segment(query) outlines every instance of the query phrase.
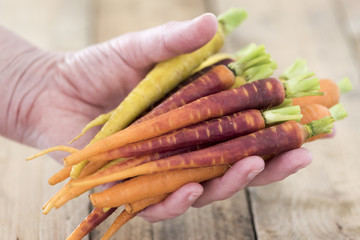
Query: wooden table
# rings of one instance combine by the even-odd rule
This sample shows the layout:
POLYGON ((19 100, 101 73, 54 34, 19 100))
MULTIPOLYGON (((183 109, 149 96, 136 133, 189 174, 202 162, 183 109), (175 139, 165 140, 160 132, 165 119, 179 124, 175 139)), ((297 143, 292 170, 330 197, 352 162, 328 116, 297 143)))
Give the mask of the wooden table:
MULTIPOLYGON (((212 204, 200 209, 191 209, 185 214, 173 220, 151 224, 139 218, 134 219, 120 230, 113 239, 207 239, 313 239, 360 239, 360 163, 357 151, 360 146, 360 131, 357 125, 360 121, 360 14, 360 1, 354 0, 331 1, 319 0, 288 1, 284 0, 263 1, 216 1, 184 0, 168 1, 124 0, 120 1, 80 0, 76 1, 64 0, 47 1, 3 0, 0 4, 0 22, 41 47, 53 50, 75 50, 127 32, 144 29, 170 21, 190 19, 207 11, 218 14, 230 7, 243 7, 249 12, 249 18, 227 41, 224 51, 233 52, 252 42, 264 44, 277 62, 280 72, 296 58, 301 57, 307 59, 309 66, 320 77, 329 77, 336 80, 348 75, 354 86, 354 91, 343 96, 341 101, 349 113, 349 117, 337 124, 337 137, 305 145, 313 154, 314 160, 310 166, 280 182, 261 187, 249 188, 238 193, 230 199, 212 204)), ((0 137, 0 239, 64 239, 90 211, 91 206, 86 195, 45 216, 41 215, 41 206, 60 187, 49 187, 46 180, 61 167, 48 157, 25 163, 24 158, 38 151, 0 137)), ((84 239, 99 239, 116 216, 114 215, 84 239)))

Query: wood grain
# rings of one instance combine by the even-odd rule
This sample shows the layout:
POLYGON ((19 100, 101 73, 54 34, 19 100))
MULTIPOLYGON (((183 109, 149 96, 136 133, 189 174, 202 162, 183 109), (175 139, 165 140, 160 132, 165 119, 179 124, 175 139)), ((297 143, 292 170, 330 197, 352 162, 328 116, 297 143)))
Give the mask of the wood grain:
MULTIPOLYGON (((151 224, 138 217, 132 220, 117 232, 113 239, 242 239, 360 239, 360 178, 358 172, 360 165, 357 152, 360 130, 357 124, 360 120, 360 47, 359 0, 328 1, 324 0, 314 1, 259 0, 255 1, 223 0, 192 1, 188 0, 164 1, 126 0, 118 1, 82 0, 78 1, 62 0, 51 1, 37 0, 29 2, 22 0, 0 1, 0 22, 42 48, 61 51, 77 49, 127 33, 153 27, 167 22, 191 19, 207 11, 218 14, 231 7, 244 7, 250 16, 239 29, 230 35, 223 51, 232 53, 252 42, 264 44, 278 64, 277 75, 299 56, 307 59, 310 69, 317 73, 317 77, 328 77, 338 80, 344 76, 349 76, 355 89, 342 97, 341 101, 350 114, 348 118, 336 124, 337 134, 334 138, 304 145, 313 153, 313 164, 280 182, 239 192, 232 198, 198 209, 192 209, 176 219, 151 224)), ((91 211, 86 194, 46 216, 41 214, 41 206, 59 187, 49 187, 46 180, 61 167, 47 156, 27 163, 23 159, 37 150, 0 138, 0 174, 1 178, 0 199, 0 234, 2 239, 64 239, 82 220, 91 211)), ((99 239, 119 213, 117 211, 84 239, 99 239)))

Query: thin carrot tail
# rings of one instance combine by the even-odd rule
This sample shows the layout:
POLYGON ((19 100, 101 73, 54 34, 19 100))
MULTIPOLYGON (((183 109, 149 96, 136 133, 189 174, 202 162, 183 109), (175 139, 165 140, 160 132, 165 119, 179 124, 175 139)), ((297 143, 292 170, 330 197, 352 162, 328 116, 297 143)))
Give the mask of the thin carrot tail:
POLYGON ((32 160, 39 157, 49 153, 51 152, 58 151, 64 151, 70 153, 74 153, 80 150, 77 149, 72 147, 61 145, 58 146, 50 147, 46 149, 42 150, 39 152, 33 155, 26 158, 26 161, 32 160))
POLYGON ((48 183, 51 185, 55 185, 63 181, 69 177, 70 177, 71 167, 71 166, 69 167, 65 167, 63 168, 48 179, 48 183))
POLYGON ((68 142, 68 144, 70 144, 78 139, 82 136, 88 131, 94 127, 105 124, 114 112, 116 110, 113 110, 107 113, 103 114, 102 114, 97 117, 90 122, 86 125, 85 126, 81 131, 79 135, 78 135, 68 142))
POLYGON ((110 227, 105 233, 101 239, 102 240, 107 240, 117 232, 121 227, 122 226, 133 218, 138 214, 138 212, 130 214, 127 211, 123 210, 110 227))
POLYGON ((102 208, 94 208, 92 212, 78 225, 75 229, 66 239, 67 240, 77 240, 81 239, 91 232, 91 231, 108 217, 118 208, 110 208, 109 210, 105 211, 104 212, 102 208))

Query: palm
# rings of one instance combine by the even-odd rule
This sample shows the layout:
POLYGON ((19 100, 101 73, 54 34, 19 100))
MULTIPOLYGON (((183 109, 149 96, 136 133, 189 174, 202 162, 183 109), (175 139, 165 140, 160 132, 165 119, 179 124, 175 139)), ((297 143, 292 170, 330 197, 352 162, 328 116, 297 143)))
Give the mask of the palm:
MULTIPOLYGON (((148 69, 136 69, 124 63, 119 55, 109 56, 98 47, 93 47, 79 52, 60 56, 56 56, 56 63, 54 69, 47 74, 45 82, 47 83, 37 97, 36 102, 30 116, 35 123, 36 129, 32 129, 32 133, 46 133, 46 135, 33 136, 37 146, 44 148, 53 145, 65 144, 76 135, 78 134, 85 124, 92 120, 95 116, 108 111, 116 106, 145 74, 148 69)), ((88 142, 92 134, 88 134, 75 143, 75 146, 82 147, 88 142)))

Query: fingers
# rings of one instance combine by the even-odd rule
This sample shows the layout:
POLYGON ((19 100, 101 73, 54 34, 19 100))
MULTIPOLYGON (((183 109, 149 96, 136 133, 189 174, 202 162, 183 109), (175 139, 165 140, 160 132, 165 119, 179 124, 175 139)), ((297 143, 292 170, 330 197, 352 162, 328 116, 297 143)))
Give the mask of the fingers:
POLYGON ((176 56, 180 54, 187 53, 195 50, 205 44, 215 35, 217 28, 217 19, 213 14, 207 13, 189 21, 175 22, 170 22, 166 24, 140 32, 131 33, 115 39, 112 42, 113 49, 119 53, 123 59, 126 59, 126 63, 136 69, 149 67, 156 63, 176 56))
POLYGON ((156 222, 160 221, 174 218, 181 215, 187 211, 191 206, 196 199, 203 193, 203 188, 200 184, 196 183, 190 183, 185 185, 170 195, 163 201, 157 204, 151 206, 147 208, 138 215, 150 222, 156 222))
POLYGON ((275 182, 282 180, 290 175, 307 166, 311 163, 312 159, 312 155, 307 149, 303 148, 292 150, 284 153, 269 160, 266 164, 265 169, 252 180, 249 184, 249 186, 256 186, 263 185, 275 182))
POLYGON ((252 156, 241 160, 236 163, 221 177, 203 183, 204 193, 194 202, 193 207, 201 207, 215 201, 222 200, 229 198, 239 191, 246 187, 251 180, 264 169, 264 162, 262 158, 256 156, 252 156))

